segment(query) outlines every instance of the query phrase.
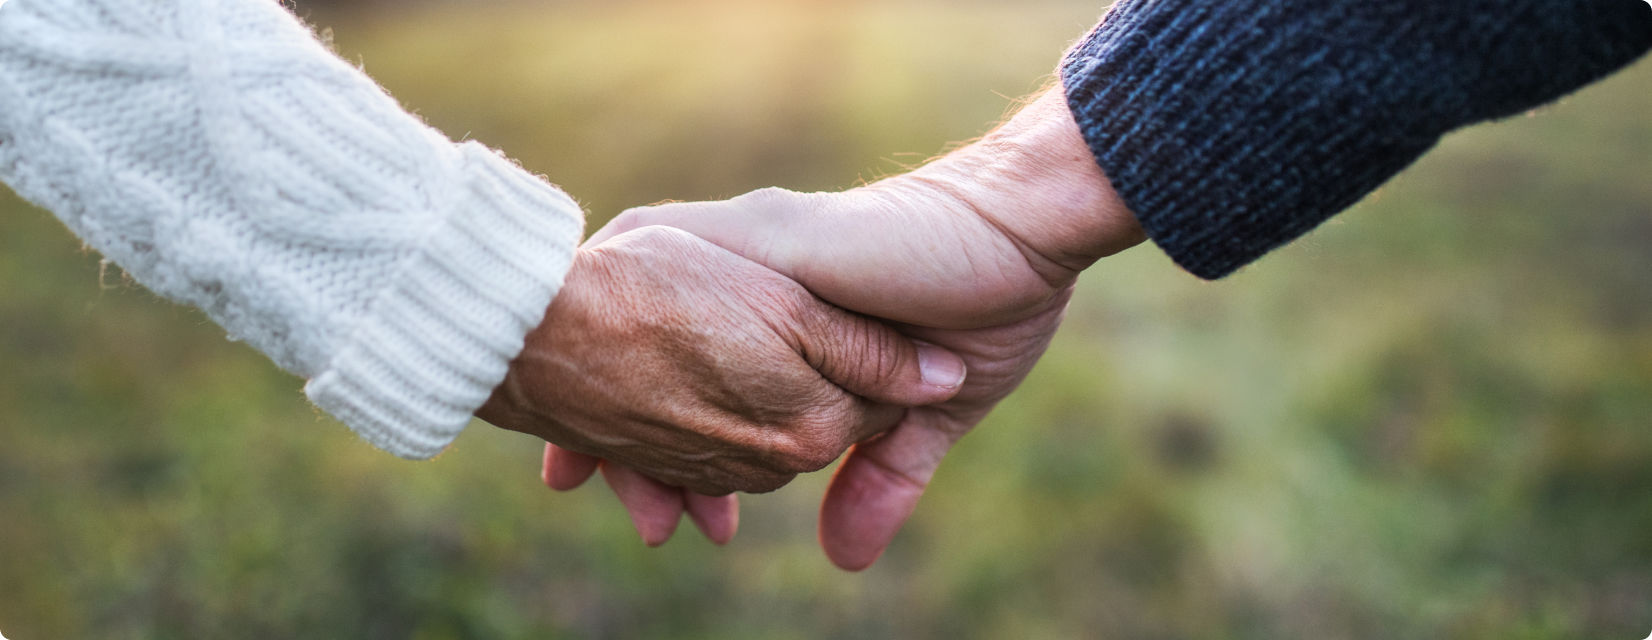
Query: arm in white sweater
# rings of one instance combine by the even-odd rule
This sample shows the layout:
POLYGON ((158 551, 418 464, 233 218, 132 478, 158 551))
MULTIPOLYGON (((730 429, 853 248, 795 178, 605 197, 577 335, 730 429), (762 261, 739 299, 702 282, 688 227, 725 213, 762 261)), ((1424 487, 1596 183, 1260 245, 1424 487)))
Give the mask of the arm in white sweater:
POLYGON ((379 447, 410 459, 432 457, 452 441, 501 380, 560 286, 582 232, 582 212, 567 195, 478 144, 455 144, 409 115, 360 71, 336 58, 274 0, 0 0, 0 178, 24 197, 53 212, 78 235, 153 291, 200 308, 230 332, 305 379, 310 399, 379 447))

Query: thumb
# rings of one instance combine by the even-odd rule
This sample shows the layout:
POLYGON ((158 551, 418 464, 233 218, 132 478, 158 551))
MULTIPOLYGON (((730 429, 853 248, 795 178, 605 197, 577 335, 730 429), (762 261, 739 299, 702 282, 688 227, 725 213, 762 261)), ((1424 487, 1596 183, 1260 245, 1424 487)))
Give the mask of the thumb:
POLYGON ((834 475, 822 504, 818 537, 828 558, 839 568, 849 571, 862 571, 875 563, 913 512, 926 487, 946 453, 963 432, 949 427, 951 419, 937 410, 917 409, 908 412, 906 419, 882 438, 855 446, 834 475))
POLYGON ((850 393, 878 403, 907 407, 926 406, 950 400, 961 390, 968 370, 964 360, 957 354, 932 344, 912 340, 879 321, 816 301, 815 307, 802 310, 800 325, 792 337, 805 360, 825 378, 850 393))

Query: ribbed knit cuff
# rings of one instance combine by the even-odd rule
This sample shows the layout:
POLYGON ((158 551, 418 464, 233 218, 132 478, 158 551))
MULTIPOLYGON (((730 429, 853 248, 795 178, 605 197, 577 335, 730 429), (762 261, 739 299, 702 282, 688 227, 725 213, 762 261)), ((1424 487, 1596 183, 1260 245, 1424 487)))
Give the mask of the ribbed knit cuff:
POLYGON ((565 194, 480 145, 468 143, 459 148, 466 180, 440 227, 431 234, 425 250, 407 266, 354 331, 345 350, 305 387, 311 401, 354 429, 369 442, 397 456, 414 459, 432 458, 450 444, 505 377, 509 364, 522 350, 525 336, 540 323, 562 283, 583 232, 583 214, 578 205, 565 194))

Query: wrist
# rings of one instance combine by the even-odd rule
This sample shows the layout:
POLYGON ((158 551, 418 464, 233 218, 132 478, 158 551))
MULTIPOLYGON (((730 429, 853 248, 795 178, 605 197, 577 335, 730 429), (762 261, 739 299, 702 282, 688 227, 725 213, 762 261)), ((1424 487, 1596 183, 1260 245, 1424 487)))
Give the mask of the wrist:
POLYGON ((415 253, 398 267, 394 278, 383 284, 367 312, 350 327, 348 342, 330 357, 304 388, 310 400, 376 445, 402 458, 431 458, 452 442, 507 372, 510 361, 521 353, 525 337, 538 323, 564 282, 582 227, 581 210, 569 197, 479 144, 460 145, 442 208, 440 226, 429 230, 415 253))
POLYGON ((569 376, 578 375, 580 350, 587 345, 580 337, 597 334, 597 327, 592 325, 604 315, 598 306, 604 298, 602 277, 596 270, 596 256, 589 249, 576 249, 562 286, 545 311, 542 321, 525 336, 522 350, 510 364, 507 374, 475 415, 494 426, 531 435, 566 446, 574 446, 557 417, 556 409, 564 402, 559 393, 569 385, 563 383, 569 376))
POLYGON ((1146 233, 1097 164, 1059 90, 1051 90, 1039 96, 993 133, 908 175, 913 179, 937 183, 983 218, 1012 237, 1031 262, 1045 265, 1042 269, 1082 271, 1096 261, 1146 241, 1146 233))

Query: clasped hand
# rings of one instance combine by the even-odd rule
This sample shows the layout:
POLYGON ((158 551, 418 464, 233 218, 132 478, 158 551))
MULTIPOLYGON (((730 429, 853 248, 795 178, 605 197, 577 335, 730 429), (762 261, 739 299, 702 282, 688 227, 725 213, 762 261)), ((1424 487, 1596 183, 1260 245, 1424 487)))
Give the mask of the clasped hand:
POLYGON ((600 468, 649 545, 668 540, 685 510, 712 541, 727 542, 737 524, 736 491, 773 491, 800 473, 822 469, 850 448, 823 501, 819 537, 832 562, 851 571, 871 566, 910 514, 946 452, 1027 376, 1058 328, 1079 272, 1100 258, 1142 241, 1142 231, 1101 176, 1057 91, 1039 98, 988 138, 908 174, 838 194, 803 194, 770 188, 720 203, 671 204, 627 211, 589 239, 544 323, 480 417, 548 440, 543 477, 554 489, 573 489, 600 468))

